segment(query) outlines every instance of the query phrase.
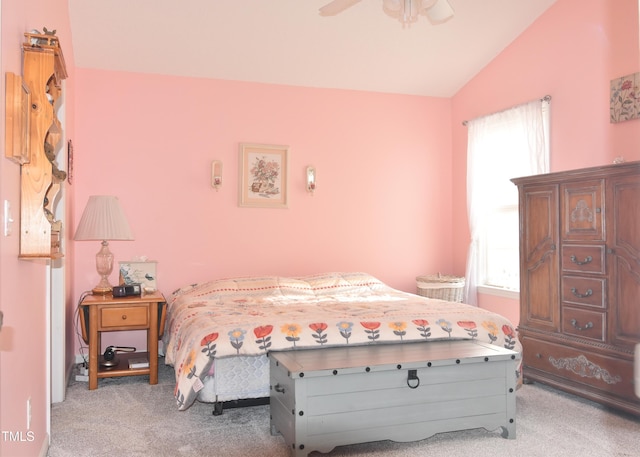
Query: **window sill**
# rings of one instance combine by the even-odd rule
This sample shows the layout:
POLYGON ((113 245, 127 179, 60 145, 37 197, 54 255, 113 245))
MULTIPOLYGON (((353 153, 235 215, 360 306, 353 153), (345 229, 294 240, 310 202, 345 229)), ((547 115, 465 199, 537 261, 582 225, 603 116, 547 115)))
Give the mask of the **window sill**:
POLYGON ((519 300, 520 296, 519 291, 511 290, 495 287, 483 285, 484 286, 478 286, 477 289, 478 293, 502 297, 515 300, 519 300))

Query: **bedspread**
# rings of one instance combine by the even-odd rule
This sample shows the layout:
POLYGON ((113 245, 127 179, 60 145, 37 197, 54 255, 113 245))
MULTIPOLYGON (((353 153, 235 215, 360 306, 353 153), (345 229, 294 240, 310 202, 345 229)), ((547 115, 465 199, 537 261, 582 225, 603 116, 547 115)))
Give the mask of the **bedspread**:
POLYGON ((504 317, 489 311, 464 304, 431 299, 393 289, 376 278, 364 273, 330 273, 297 278, 263 277, 225 279, 187 286, 174 292, 168 302, 167 328, 163 337, 166 363, 174 366, 176 375, 175 396, 179 409, 186 409, 194 402, 214 359, 242 355, 261 355, 271 351, 346 345, 382 344, 449 339, 476 339, 520 351, 521 347, 511 323, 504 317))

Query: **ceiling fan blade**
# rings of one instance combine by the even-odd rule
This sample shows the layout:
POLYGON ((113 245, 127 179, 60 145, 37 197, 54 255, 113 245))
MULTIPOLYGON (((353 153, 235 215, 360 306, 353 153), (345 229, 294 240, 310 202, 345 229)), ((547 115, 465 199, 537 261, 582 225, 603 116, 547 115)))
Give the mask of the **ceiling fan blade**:
POLYGON ((362 0, 333 0, 333 1, 322 7, 319 10, 321 16, 333 16, 338 14, 350 7, 361 1, 362 0))
POLYGON ((438 0, 431 6, 427 8, 426 13, 429 20, 432 24, 440 24, 446 22, 454 16, 454 11, 448 0, 438 0))

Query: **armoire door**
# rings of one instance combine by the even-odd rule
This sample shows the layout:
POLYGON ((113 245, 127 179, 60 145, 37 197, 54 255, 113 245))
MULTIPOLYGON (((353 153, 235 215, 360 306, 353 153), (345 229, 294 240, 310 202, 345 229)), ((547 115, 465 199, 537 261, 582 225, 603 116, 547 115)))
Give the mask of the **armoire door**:
POLYGON ((637 175, 613 177, 610 182, 608 210, 610 218, 611 241, 607 247, 607 254, 610 267, 612 272, 609 290, 609 308, 610 312, 609 327, 609 343, 633 351, 640 337, 640 179, 637 175))
POLYGON ((558 271, 558 187, 553 184, 543 186, 528 186, 520 196, 521 240, 521 302, 526 305, 521 311, 520 324, 521 328, 531 328, 555 332, 559 330, 560 323, 559 308, 558 271))

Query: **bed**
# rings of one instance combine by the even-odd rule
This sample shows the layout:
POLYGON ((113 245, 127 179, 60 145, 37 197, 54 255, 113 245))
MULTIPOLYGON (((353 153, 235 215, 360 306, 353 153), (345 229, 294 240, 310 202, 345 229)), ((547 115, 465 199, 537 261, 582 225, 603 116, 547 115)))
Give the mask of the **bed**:
POLYGON ((521 347, 512 324, 504 317, 489 311, 461 303, 432 299, 397 290, 366 273, 342 272, 292 278, 272 276, 221 279, 187 286, 174 291, 168 299, 167 324, 163 337, 165 362, 175 368, 176 383, 174 393, 178 409, 185 410, 196 401, 219 404, 243 400, 269 397, 269 351, 276 351, 352 345, 393 344, 421 341, 430 344, 449 339, 476 339, 520 352, 521 347))

